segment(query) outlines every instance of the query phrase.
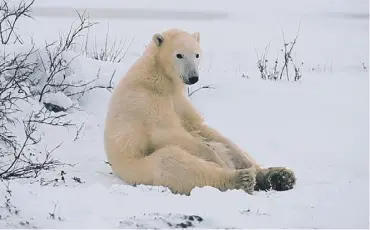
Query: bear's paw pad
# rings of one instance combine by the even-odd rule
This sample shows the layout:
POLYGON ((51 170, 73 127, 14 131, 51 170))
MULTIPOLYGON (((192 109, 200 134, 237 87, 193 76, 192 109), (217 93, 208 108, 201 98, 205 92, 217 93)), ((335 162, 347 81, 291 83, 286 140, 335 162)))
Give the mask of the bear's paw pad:
POLYGON ((269 168, 265 178, 271 186, 271 189, 278 191, 284 191, 289 190, 293 188, 296 182, 296 178, 294 172, 291 170, 286 168, 278 167, 271 167, 273 168, 269 168))

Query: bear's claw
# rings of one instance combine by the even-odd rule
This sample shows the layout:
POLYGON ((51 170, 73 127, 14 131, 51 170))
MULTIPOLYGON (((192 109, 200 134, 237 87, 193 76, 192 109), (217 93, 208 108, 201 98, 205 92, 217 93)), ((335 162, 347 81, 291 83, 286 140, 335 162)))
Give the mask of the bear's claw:
POLYGON ((269 168, 260 170, 257 175, 256 180, 257 180, 255 188, 254 188, 256 191, 261 190, 268 190, 272 189, 278 191, 284 191, 289 190, 293 188, 296 182, 296 178, 294 173, 292 170, 282 167, 271 167, 269 168))
POLYGON ((254 168, 248 168, 250 169, 245 169, 237 170, 236 175, 236 183, 235 185, 236 189, 241 189, 248 193, 249 194, 253 194, 254 188, 256 184, 256 169, 254 168))

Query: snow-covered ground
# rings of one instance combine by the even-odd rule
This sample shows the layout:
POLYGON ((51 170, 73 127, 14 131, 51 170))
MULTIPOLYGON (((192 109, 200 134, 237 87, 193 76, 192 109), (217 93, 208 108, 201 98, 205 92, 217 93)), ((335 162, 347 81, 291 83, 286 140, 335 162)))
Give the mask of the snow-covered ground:
MULTIPOLYGON (((18 26, 23 36, 32 36, 36 43, 58 38, 59 33, 67 31, 76 17, 71 13, 72 8, 87 8, 91 13, 91 20, 100 23, 90 29, 90 35, 99 45, 103 45, 109 23, 109 36, 113 39, 117 37, 133 42, 122 63, 103 62, 80 56, 71 64, 75 76, 86 78, 94 78, 99 67, 103 80, 108 78, 116 70, 114 82, 118 81, 142 52, 154 33, 173 27, 182 28, 190 32, 199 31, 201 35, 201 45, 204 51, 200 82, 192 88, 212 84, 214 88, 200 90, 190 98, 204 115, 207 122, 222 132, 248 151, 264 166, 288 166, 294 170, 298 179, 296 187, 292 190, 284 192, 257 192, 252 196, 240 191, 220 192, 210 187, 194 189, 191 196, 172 195, 166 188, 143 186, 131 187, 112 175, 104 153, 103 142, 104 119, 110 94, 107 90, 94 90, 82 98, 79 105, 82 110, 69 110, 68 118, 76 122, 86 122, 80 139, 75 142, 73 130, 44 126, 42 130, 44 140, 51 148, 63 141, 63 145, 52 154, 54 158, 74 166, 65 166, 41 174, 39 178, 10 181, 9 187, 12 192, 11 202, 20 212, 16 215, 9 215, 6 208, 0 207, 0 228, 22 227, 51 228, 170 228, 189 220, 197 228, 369 228, 369 72, 369 6, 366 0, 341 0, 221 1, 148 1, 94 0, 64 1, 36 0, 33 20, 22 20, 18 26), (255 49, 260 55, 270 41, 269 59, 272 63, 282 47, 282 30, 287 41, 293 41, 300 23, 300 29, 296 46, 292 54, 298 64, 303 62, 302 82, 273 81, 261 80, 256 63, 257 59, 255 49), (63 169, 65 180, 41 186, 39 181, 60 178, 63 169), (199 221, 191 214, 203 217, 199 221)), ((0 193, 6 195, 5 186, 1 185, 0 193)), ((0 195, 0 206, 4 203, 0 195)))

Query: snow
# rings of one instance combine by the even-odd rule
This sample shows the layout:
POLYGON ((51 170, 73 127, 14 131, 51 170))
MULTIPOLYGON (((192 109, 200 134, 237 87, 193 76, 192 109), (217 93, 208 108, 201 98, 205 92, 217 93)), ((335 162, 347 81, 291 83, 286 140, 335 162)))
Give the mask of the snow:
MULTIPOLYGON (((195 89, 203 85, 212 85, 213 89, 200 90, 190 98, 205 117, 207 123, 216 128, 250 153, 263 166, 286 166, 294 170, 298 179, 296 187, 292 190, 283 192, 256 192, 253 196, 240 191, 220 192, 211 187, 195 188, 190 196, 173 195, 166 188, 139 185, 135 187, 129 186, 112 174, 104 153, 103 142, 104 119, 110 92, 100 89, 89 92, 75 105, 75 98, 70 99, 62 95, 56 95, 44 98, 67 107, 80 106, 75 110, 67 110, 67 119, 80 123, 85 122, 81 137, 75 142, 73 130, 42 126, 43 140, 42 147, 52 148, 63 141, 62 146, 53 153, 54 158, 69 164, 41 174, 39 178, 31 179, 11 180, 8 187, 12 190, 11 202, 19 211, 18 215, 12 215, 3 207, 5 197, 0 196, 0 228, 26 227, 47 228, 170 228, 189 220, 188 216, 195 215, 202 217, 203 221, 190 221, 197 228, 369 228, 369 108, 368 92, 369 44, 368 1, 333 0, 233 1, 154 1, 87 1, 56 1, 36 0, 33 20, 22 20, 18 28, 26 36, 32 36, 38 44, 44 44, 44 40, 57 39, 60 32, 68 30, 75 18, 67 12, 72 8, 87 8, 92 10, 92 20, 100 23, 90 30, 90 36, 99 45, 103 45, 109 22, 110 39, 122 37, 128 41, 135 38, 122 63, 101 62, 82 56, 77 57, 72 64, 72 75, 79 79, 93 79, 100 67, 101 80, 108 80, 115 70, 114 83, 119 80, 144 49, 152 34, 173 27, 200 32, 202 47, 204 51, 200 82, 191 88, 195 89), (260 55, 270 41, 269 60, 274 59, 282 46, 282 28, 287 41, 292 41, 301 21, 299 37, 293 54, 298 63, 304 62, 302 82, 272 81, 260 80, 256 64, 257 60, 254 47, 260 55), (170 13, 161 18, 156 10, 163 12, 216 12, 223 16, 185 16, 180 20, 174 20, 170 13), (130 8, 140 12, 147 10, 150 19, 142 19, 131 16, 108 17, 110 12, 130 12, 130 8), (60 179, 44 186, 40 179, 44 181, 60 179), (47 14, 48 9, 54 9, 54 15, 47 14), (62 170, 66 173, 62 182, 60 174, 62 170)), ((35 103, 24 107, 25 111, 41 105, 35 103)), ((0 193, 7 195, 4 185, 0 185, 0 193)))

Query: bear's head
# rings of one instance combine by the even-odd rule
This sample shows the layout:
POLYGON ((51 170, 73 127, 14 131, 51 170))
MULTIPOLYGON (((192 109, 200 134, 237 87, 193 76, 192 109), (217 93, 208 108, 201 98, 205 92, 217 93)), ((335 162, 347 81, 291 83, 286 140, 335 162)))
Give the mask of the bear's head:
POLYGON ((188 85, 195 84, 199 79, 199 71, 198 69, 200 61, 201 55, 200 40, 200 36, 199 31, 191 34, 181 30, 175 29, 171 29, 164 32, 154 34, 152 38, 154 44, 157 50, 157 57, 159 64, 163 69, 162 70, 167 77, 172 78, 171 81, 177 81, 182 82, 188 85))

